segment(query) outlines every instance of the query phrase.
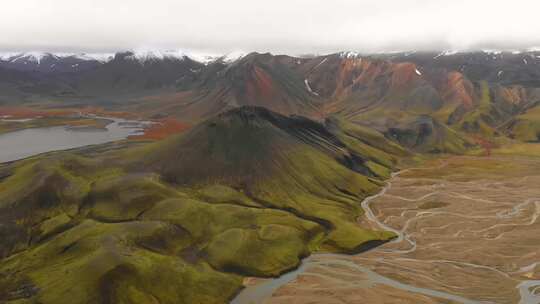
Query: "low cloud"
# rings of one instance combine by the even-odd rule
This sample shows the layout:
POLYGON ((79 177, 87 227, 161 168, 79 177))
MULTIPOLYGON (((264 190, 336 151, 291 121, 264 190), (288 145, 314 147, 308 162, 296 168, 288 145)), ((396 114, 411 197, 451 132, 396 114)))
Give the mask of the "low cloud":
POLYGON ((324 1, 314 0, 276 0, 272 1, 242 0, 217 1, 165 0, 101 0, 87 1, 65 0, 27 0, 15 2, 11 1, 2 4, 3 15, 0 19, 0 48, 5 50, 82 51, 112 51, 141 48, 187 49, 207 52, 222 53, 238 50, 298 54, 332 52, 342 50, 351 50, 367 52, 378 52, 408 50, 473 49, 523 49, 540 46, 540 28, 537 23, 537 15, 540 10, 540 3, 536 0, 516 0, 510 1, 488 0, 341 0, 324 1))

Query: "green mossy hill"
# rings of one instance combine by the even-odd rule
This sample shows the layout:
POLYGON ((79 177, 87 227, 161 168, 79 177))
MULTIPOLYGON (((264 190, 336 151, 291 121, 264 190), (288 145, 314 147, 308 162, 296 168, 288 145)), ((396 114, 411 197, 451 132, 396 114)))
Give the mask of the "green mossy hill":
POLYGON ((359 91, 362 95, 353 95, 346 98, 344 104, 332 105, 337 107, 336 115, 347 118, 348 121, 377 130, 389 139, 402 146, 419 153, 439 153, 464 154, 490 143, 497 143, 507 140, 506 136, 525 142, 538 142, 540 137, 540 127, 538 123, 538 90, 525 88, 520 86, 507 86, 482 80, 468 83, 465 87, 453 86, 454 93, 458 92, 467 98, 459 102, 444 97, 446 93, 438 92, 423 86, 417 87, 410 95, 405 92, 391 93, 383 97, 377 95, 378 91, 373 91, 363 88, 359 91))
MULTIPOLYGON (((184 187, 204 187, 215 184, 222 184, 244 193, 253 201, 267 208, 286 210, 304 219, 314 221, 325 227, 329 234, 322 246, 336 251, 352 252, 360 248, 363 242, 388 237, 362 229, 355 224, 355 219, 363 213, 357 201, 378 191, 381 185, 381 179, 386 177, 395 160, 395 156, 371 146, 352 137, 348 137, 337 127, 332 130, 324 125, 301 117, 286 117, 262 108, 252 107, 242 107, 220 115, 188 133, 155 146, 155 150, 145 155, 145 166, 152 167, 164 177, 167 182, 184 187)), ((394 144, 396 151, 405 152, 394 144)), ((372 139, 365 135, 367 143, 372 139)))
POLYGON ((145 165, 151 165, 164 175, 167 180, 176 184, 206 183, 205 179, 217 180, 231 183, 235 179, 240 180, 263 177, 272 175, 270 171, 280 162, 288 158, 289 153, 304 148, 325 154, 342 162, 351 157, 343 144, 321 124, 302 117, 286 117, 262 108, 254 107, 241 107, 222 114, 196 127, 188 133, 172 139, 164 143, 159 143, 153 151, 144 155, 145 165))
POLYGON ((0 166, 0 303, 225 303, 237 293, 245 276, 276 276, 298 266, 302 258, 316 251, 358 252, 394 237, 392 233, 367 230, 358 225, 357 220, 362 214, 360 200, 378 191, 400 156, 406 155, 405 151, 376 132, 337 121, 322 124, 300 117, 286 117, 260 108, 244 107, 220 115, 196 127, 186 134, 161 142, 112 151, 96 147, 93 153, 66 152, 50 154, 0 166))
POLYGON ((42 159, 23 161, 2 169, 3 179, 0 180, 0 221, 2 225, 0 231, 0 256, 2 257, 16 251, 21 250, 51 235, 72 225, 72 219, 77 217, 79 207, 89 194, 93 182, 106 176, 120 175, 121 169, 98 169, 101 163, 73 155, 64 155, 60 157, 50 157, 46 159, 42 159))
MULTIPOLYGON (((465 112, 459 120, 451 124, 455 129, 480 136, 484 138, 491 138, 499 134, 498 133, 495 127, 499 122, 503 121, 505 116, 501 109, 499 109, 492 99, 489 86, 486 82, 480 82, 478 89, 478 98, 477 105, 472 110, 465 112)), ((451 116, 450 121, 454 120, 451 116)))
POLYGON ((540 142, 540 106, 536 106, 523 114, 516 117, 506 126, 507 132, 510 137, 524 142, 540 142))
POLYGON ((396 165, 398 158, 411 154, 398 144, 388 139, 381 133, 375 130, 358 124, 353 124, 337 116, 326 119, 326 126, 343 142, 353 151, 367 159, 366 165, 371 166, 375 163, 386 168, 390 168, 396 165))
POLYGON ((386 133, 388 137, 394 138, 402 145, 423 153, 443 153, 462 154, 474 147, 477 144, 471 139, 465 135, 451 128, 428 115, 423 115, 405 120, 394 127, 388 129, 386 133))
MULTIPOLYGON (((360 125, 376 129, 388 139, 398 145, 420 153, 443 153, 462 154, 474 147, 476 143, 463 132, 450 127, 433 116, 426 114, 417 114, 405 111, 387 110, 378 108, 358 115, 354 117, 353 121, 360 125)), ((400 153, 393 148, 393 153, 400 153)))

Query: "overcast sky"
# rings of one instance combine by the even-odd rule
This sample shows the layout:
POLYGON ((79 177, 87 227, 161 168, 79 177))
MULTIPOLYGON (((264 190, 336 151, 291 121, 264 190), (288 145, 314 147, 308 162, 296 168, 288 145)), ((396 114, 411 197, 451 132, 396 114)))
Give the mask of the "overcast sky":
POLYGON ((472 49, 523 49, 540 46, 540 0, 310 0, 84 0, 26 0, 22 1, 4 1, 0 7, 2 14, 0 18, 0 50, 5 51, 33 50, 50 51, 112 51, 141 48, 174 49, 180 48, 215 53, 224 53, 234 51, 270 51, 274 53, 304 54, 351 50, 366 52, 409 50, 472 49))

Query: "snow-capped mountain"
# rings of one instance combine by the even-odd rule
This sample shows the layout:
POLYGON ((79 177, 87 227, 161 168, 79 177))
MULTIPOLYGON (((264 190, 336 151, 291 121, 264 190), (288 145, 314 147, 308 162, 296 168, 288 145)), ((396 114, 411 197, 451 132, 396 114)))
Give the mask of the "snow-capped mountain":
POLYGON ((208 53, 192 52, 181 50, 166 50, 143 49, 128 51, 132 54, 124 58, 135 60, 143 64, 154 61, 169 60, 184 60, 188 58, 193 61, 201 63, 206 65, 217 61, 221 61, 225 63, 231 63, 247 55, 247 52, 237 51, 232 52, 224 55, 222 54, 208 53))
POLYGON ((22 71, 34 71, 46 73, 63 72, 75 72, 88 69, 111 62, 116 59, 130 60, 139 64, 144 65, 165 61, 180 61, 188 59, 207 65, 219 61, 225 63, 231 63, 245 56, 247 53, 238 51, 225 54, 216 54, 193 52, 187 52, 179 49, 175 50, 141 49, 116 53, 62 53, 40 52, 35 51, 31 52, 0 52, 0 67, 22 71))
POLYGON ((61 53, 39 52, 33 51, 35 52, 0 52, 0 61, 8 62, 12 62, 12 63, 20 61, 25 62, 32 62, 37 64, 41 64, 41 61, 46 58, 59 59, 71 58, 76 59, 87 61, 93 61, 106 62, 112 60, 114 57, 114 53, 61 53))
POLYGON ((145 63, 153 61, 167 60, 183 60, 187 57, 186 53, 180 50, 162 50, 146 49, 141 50, 137 50, 129 51, 130 55, 126 56, 125 59, 129 59, 138 61, 140 63, 145 63))
POLYGON ((37 52, 26 52, 22 53, 0 53, 0 67, 22 71, 33 71, 45 73, 58 72, 75 72, 93 68, 110 60, 114 57, 113 54, 103 54, 81 53, 77 54, 73 53, 59 53, 37 52))
POLYGON ((58 56, 63 57, 72 57, 83 60, 88 61, 97 61, 103 63, 105 63, 114 59, 114 53, 78 53, 74 54, 66 53, 65 55, 63 54, 57 54, 58 56))
POLYGON ((0 55, 0 59, 3 61, 13 62, 14 63, 19 61, 22 62, 30 62, 34 63, 39 64, 43 58, 48 57, 58 58, 57 56, 49 53, 37 52, 28 52, 24 53, 5 53, 0 55))

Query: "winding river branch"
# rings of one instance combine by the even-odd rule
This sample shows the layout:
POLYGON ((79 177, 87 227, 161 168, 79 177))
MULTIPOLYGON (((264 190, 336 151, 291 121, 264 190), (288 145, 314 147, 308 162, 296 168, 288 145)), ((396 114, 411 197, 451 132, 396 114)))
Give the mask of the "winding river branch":
POLYGON ((458 156, 445 159, 434 165, 404 170, 393 174, 379 193, 365 199, 360 203, 365 213, 361 224, 377 229, 392 231, 398 236, 390 242, 359 255, 315 254, 303 260, 299 268, 278 278, 265 280, 245 288, 232 302, 236 304, 266 303, 281 303, 294 300, 294 303, 356 303, 360 301, 372 303, 385 303, 392 299, 399 299, 404 303, 440 303, 444 301, 455 303, 505 303, 540 304, 539 250, 540 238, 540 187, 540 159, 509 156, 482 157, 458 156))

